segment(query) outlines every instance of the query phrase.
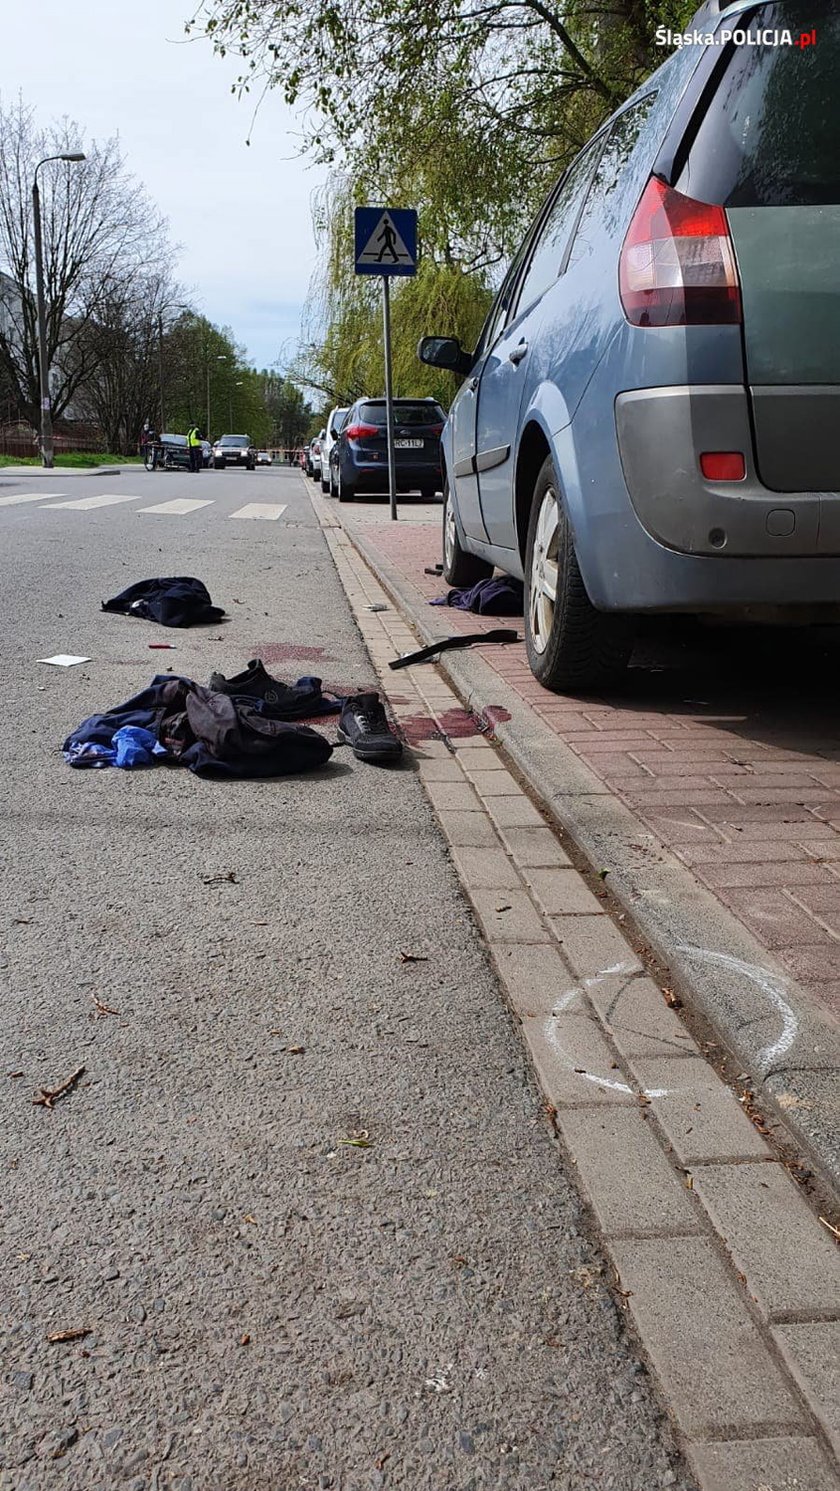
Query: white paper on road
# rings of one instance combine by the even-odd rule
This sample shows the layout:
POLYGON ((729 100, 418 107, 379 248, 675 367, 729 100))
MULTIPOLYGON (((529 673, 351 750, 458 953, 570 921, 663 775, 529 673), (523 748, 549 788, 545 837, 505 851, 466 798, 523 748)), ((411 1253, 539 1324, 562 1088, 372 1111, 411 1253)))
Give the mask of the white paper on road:
POLYGON ((65 654, 59 654, 48 658, 35 660, 39 662, 61 667, 67 667, 91 661, 90 657, 65 654))
POLYGON ((131 496, 111 494, 99 494, 99 495, 63 502, 45 504, 45 509, 62 510, 68 509, 79 510, 89 510, 127 502, 142 500, 136 495, 131 496))
POLYGON ((64 497, 67 494, 57 493, 38 493, 26 492, 21 494, 14 494, 0 497, 0 506, 9 506, 32 502, 53 500, 64 497))
POLYGON ((257 519, 272 520, 278 519, 286 509, 287 504, 250 503, 230 515, 231 518, 257 519))
POLYGON ((152 506, 136 510, 140 513, 179 515, 186 515, 195 510, 211 505, 214 499, 196 500, 181 498, 165 502, 152 506))

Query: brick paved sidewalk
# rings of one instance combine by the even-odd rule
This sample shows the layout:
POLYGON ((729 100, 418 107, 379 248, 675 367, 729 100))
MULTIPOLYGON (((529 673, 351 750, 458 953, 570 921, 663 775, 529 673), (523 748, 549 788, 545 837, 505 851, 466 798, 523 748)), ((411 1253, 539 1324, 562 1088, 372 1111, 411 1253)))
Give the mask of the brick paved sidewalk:
MULTIPOLYGON (((481 649, 483 658, 535 713, 773 954, 836 1021, 840 1014, 840 642, 821 633, 771 631, 740 637, 727 630, 699 632, 676 620, 640 644, 625 686, 615 693, 582 699, 552 695, 535 682, 522 645, 481 649)), ((389 523, 379 507, 341 515, 346 527, 357 530, 428 599, 446 593, 445 583, 423 572, 440 557, 440 521, 420 522, 415 508, 409 522, 389 523)), ((505 623, 447 609, 439 613, 442 632, 488 629, 505 623)))

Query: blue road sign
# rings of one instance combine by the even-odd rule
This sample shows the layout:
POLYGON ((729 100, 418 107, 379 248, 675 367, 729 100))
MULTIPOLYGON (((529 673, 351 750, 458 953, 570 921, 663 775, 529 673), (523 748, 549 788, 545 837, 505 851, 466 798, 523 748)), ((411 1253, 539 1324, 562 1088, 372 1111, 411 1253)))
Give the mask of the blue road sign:
POLYGON ((391 276, 409 276, 416 274, 417 260, 417 214, 415 210, 375 207, 356 207, 355 212, 355 273, 391 276))

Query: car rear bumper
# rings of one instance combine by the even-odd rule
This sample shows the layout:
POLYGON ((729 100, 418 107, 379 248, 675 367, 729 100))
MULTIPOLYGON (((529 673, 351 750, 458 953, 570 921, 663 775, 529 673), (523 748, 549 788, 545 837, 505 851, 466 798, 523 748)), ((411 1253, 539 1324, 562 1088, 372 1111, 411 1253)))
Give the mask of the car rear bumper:
POLYGON ((620 394, 614 402, 618 448, 630 501, 642 526, 655 541, 680 553, 735 558, 840 557, 840 492, 772 491, 761 482, 755 464, 747 390, 734 384, 644 389, 620 394), (716 483, 705 479, 699 466, 702 452, 741 452, 747 470, 742 482, 716 483))
MULTIPOLYGON (((354 456, 343 461, 341 466, 343 479, 365 490, 376 491, 388 491, 389 482, 387 456, 373 460, 365 460, 354 456)), ((426 461, 396 461, 396 481, 398 490, 408 491, 417 488, 435 486, 436 490, 442 490, 442 475, 439 461, 434 459, 426 461)))

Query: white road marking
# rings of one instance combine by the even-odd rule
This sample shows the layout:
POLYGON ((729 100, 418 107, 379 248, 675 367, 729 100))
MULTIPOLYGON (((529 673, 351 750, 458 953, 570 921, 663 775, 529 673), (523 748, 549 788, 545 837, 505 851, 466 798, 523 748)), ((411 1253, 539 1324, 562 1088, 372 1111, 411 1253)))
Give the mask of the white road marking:
POLYGON ((27 492, 22 494, 13 494, 0 497, 0 506, 10 506, 32 502, 45 501, 60 498, 66 495, 61 493, 37 493, 27 492))
POLYGON ((729 954, 718 952, 692 945, 680 944, 680 950, 700 960, 717 964, 750 980, 765 993, 780 1015, 782 1023, 782 1032, 777 1041, 762 1049, 758 1054, 757 1060, 766 1067, 770 1066, 788 1051, 795 1041, 799 1029, 797 1017, 783 996, 788 981, 764 968, 747 963, 729 954))
POLYGON ((136 510, 141 513, 177 515, 186 515, 196 510, 213 504, 213 499, 195 500, 181 498, 136 510))
POLYGON ((138 495, 131 496, 111 494, 100 494, 75 500, 46 504, 45 509, 63 510, 70 509, 84 511, 134 501, 141 500, 138 495))
POLYGON ((231 518, 258 519, 274 520, 279 518, 286 509, 287 504, 250 503, 230 515, 231 518))

